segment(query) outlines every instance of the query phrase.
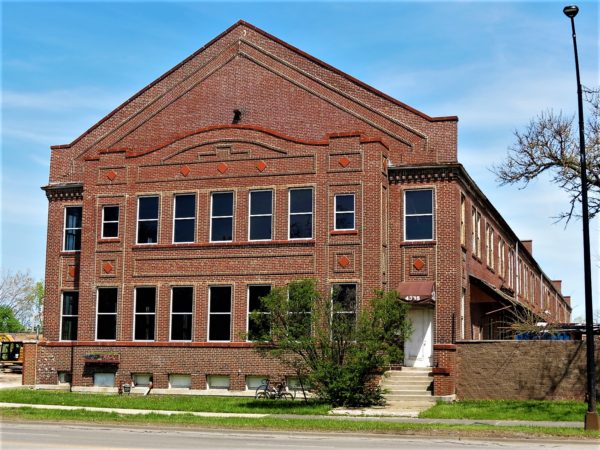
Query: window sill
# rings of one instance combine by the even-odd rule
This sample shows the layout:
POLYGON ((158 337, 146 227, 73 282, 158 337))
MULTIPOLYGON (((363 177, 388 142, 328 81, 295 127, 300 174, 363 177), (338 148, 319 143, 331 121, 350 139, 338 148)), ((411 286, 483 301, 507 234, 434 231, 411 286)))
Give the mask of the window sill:
POLYGON ((190 243, 170 244, 165 244, 141 245, 137 244, 132 247, 133 250, 156 249, 189 249, 216 248, 252 247, 272 246, 295 245, 305 245, 314 246, 316 242, 315 239, 304 239, 302 240, 281 240, 259 241, 245 241, 223 242, 190 243))
POLYGON ((60 256, 73 256, 78 255, 82 252, 80 250, 72 251, 64 251, 64 250, 60 252, 60 256))
POLYGON ((354 230, 356 229, 352 230, 334 230, 330 231, 330 235, 358 235, 358 230, 354 230))
POLYGON ((98 239, 97 243, 120 243, 122 239, 118 238, 101 238, 99 239, 98 239))
POLYGON ((437 244, 437 240, 416 240, 414 241, 404 241, 400 242, 400 246, 416 246, 429 245, 433 245, 437 244))

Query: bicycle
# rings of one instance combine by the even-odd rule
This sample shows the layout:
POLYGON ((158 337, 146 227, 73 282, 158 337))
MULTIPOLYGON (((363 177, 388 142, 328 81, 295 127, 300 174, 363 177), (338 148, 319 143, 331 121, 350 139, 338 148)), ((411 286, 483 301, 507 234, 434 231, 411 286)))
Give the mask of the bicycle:
POLYGON ((275 386, 272 385, 269 379, 264 379, 266 380, 262 380, 261 384, 256 390, 255 395, 255 399, 275 399, 290 400, 294 400, 294 397, 289 391, 286 381, 279 383, 275 386))

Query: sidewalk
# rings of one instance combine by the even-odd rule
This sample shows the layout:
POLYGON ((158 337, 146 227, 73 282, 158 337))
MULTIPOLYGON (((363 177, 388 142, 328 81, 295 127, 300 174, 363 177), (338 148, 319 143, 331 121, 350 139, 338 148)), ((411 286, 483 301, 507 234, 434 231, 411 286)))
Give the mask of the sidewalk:
POLYGON ((220 417, 255 418, 274 417, 288 419, 299 418, 317 420, 375 421, 402 423, 471 425, 481 424, 501 427, 506 426, 531 426, 573 428, 583 428, 583 422, 524 421, 514 420, 483 420, 461 419, 422 419, 411 417, 403 417, 388 415, 368 415, 368 410, 364 410, 366 415, 358 415, 358 410, 336 410, 336 415, 296 415, 274 414, 232 413, 199 412, 131 409, 76 406, 30 404, 12 403, 0 403, 0 408, 21 408, 26 407, 38 409, 79 410, 136 415, 150 414, 173 415, 181 415, 186 414, 201 417, 220 417), (347 411, 347 414, 342 413, 347 411))

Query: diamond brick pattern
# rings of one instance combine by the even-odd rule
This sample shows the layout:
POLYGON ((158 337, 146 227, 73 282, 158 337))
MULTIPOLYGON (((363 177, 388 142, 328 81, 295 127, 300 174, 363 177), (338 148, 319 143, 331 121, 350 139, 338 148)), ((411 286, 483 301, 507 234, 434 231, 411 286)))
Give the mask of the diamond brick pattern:
POLYGON ((338 162, 340 166, 344 168, 348 166, 350 163, 350 159, 345 156, 344 156, 340 158, 338 162))
POLYGON ((420 271, 421 270, 425 267, 425 262, 421 259, 419 258, 414 261, 413 266, 416 270, 420 271))
POLYGON ((217 170, 222 174, 224 174, 228 169, 228 165, 225 163, 221 163, 217 166, 217 170))
POLYGON ((108 171, 110 172, 107 172, 106 176, 110 181, 114 181, 116 179, 117 175, 117 173, 112 170, 108 171))
POLYGON ((263 161, 259 161, 256 165, 256 167, 259 172, 263 172, 267 167, 267 164, 263 161))
POLYGON ((338 264, 343 268, 347 268, 350 264, 350 259, 346 256, 342 256, 338 258, 338 264))
POLYGON ((113 265, 109 262, 105 262, 102 267, 104 272, 108 274, 112 272, 113 270, 113 265))
POLYGON ((180 169, 180 173, 185 177, 186 177, 190 174, 191 170, 187 165, 185 166, 184 166, 180 169))

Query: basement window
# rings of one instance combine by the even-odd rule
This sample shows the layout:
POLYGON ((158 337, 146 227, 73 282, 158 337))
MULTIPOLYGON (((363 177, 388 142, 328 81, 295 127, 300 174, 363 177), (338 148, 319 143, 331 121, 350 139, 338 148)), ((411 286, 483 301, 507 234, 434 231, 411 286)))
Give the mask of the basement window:
POLYGON ((172 388, 179 389, 190 389, 192 384, 191 381, 191 375, 179 374, 169 374, 169 388, 174 389, 172 388))
POLYGON ((133 375, 132 373, 132 378, 134 386, 139 387, 147 387, 150 385, 152 378, 152 374, 148 373, 134 373, 133 375))
POLYGON ((104 373, 98 372, 94 373, 93 382, 93 387, 114 387, 115 383, 115 373, 104 373))
POLYGON ((210 390, 228 390, 230 385, 230 381, 229 376, 221 375, 207 375, 207 388, 210 390))
POLYGON ((72 376, 71 372, 65 371, 58 371, 57 375, 58 377, 58 384, 61 385, 71 384, 72 380, 72 376))
POLYGON ((265 376, 249 375, 247 376, 246 377, 246 390, 256 390, 260 385, 264 384, 263 382, 269 377, 265 376))

